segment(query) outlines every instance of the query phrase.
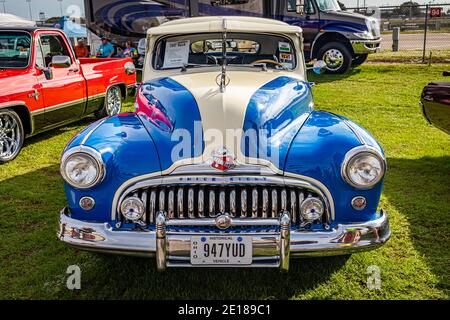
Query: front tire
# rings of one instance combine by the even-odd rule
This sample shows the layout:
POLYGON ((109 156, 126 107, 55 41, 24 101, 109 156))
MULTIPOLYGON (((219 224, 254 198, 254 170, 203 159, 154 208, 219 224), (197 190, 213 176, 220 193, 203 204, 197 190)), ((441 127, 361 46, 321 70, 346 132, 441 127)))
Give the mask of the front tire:
POLYGON ((16 112, 10 109, 4 109, 0 111, 0 164, 10 161, 16 158, 20 152, 22 148, 24 140, 24 130, 22 122, 20 118, 16 112))
POLYGON ((331 42, 326 44, 318 50, 317 57, 318 60, 323 60, 326 64, 326 72, 332 74, 342 74, 346 72, 350 69, 352 62, 352 55, 350 51, 344 43, 338 42, 331 42))
POLYGON ((112 116, 116 115, 120 113, 122 108, 122 94, 120 89, 119 86, 111 86, 107 91, 104 102, 103 108, 95 113, 96 117, 98 118, 102 118, 108 116, 112 116))

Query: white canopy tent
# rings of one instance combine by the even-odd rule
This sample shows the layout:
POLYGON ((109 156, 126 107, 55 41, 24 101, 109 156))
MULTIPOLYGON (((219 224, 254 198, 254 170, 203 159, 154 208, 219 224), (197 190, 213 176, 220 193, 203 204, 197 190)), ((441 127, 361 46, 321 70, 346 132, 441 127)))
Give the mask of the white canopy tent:
POLYGON ((0 27, 20 27, 18 26, 27 27, 31 27, 36 26, 36 22, 35 21, 31 21, 11 14, 1 13, 0 14, 0 27))

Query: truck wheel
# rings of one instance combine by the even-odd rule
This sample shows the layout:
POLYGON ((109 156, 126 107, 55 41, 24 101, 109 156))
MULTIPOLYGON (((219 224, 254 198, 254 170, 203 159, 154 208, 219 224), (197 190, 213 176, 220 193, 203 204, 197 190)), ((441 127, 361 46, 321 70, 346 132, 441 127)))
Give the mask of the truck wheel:
POLYGON ((327 73, 336 74, 341 74, 347 72, 351 66, 352 60, 352 56, 349 49, 342 43, 338 42, 331 42, 326 44, 318 50, 317 59, 322 60, 326 63, 326 69, 327 73))
POLYGON ((23 145, 24 137, 24 130, 22 122, 20 118, 16 112, 10 109, 4 109, 0 111, 0 164, 10 161, 17 157, 23 145))
POLYGON ((356 55, 352 62, 352 67, 356 67, 362 64, 367 60, 368 56, 368 54, 362 54, 360 55, 356 55))
POLYGON ((106 96, 105 94, 105 99, 103 108, 95 113, 96 117, 98 118, 102 118, 108 116, 113 116, 118 114, 121 112, 122 104, 122 96, 120 88, 117 86, 111 86, 107 91, 106 96))

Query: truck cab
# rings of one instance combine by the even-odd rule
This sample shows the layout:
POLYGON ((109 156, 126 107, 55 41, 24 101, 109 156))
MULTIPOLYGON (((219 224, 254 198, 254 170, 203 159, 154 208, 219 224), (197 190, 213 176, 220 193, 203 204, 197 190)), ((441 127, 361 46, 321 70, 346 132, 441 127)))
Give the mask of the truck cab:
POLYGON ((380 26, 377 19, 354 13, 343 11, 336 0, 283 0, 278 2, 275 11, 276 13, 274 17, 292 25, 300 26, 303 30, 305 55, 307 59, 317 59, 325 61, 327 65, 327 69, 329 73, 345 73, 349 68, 362 64, 367 58, 368 54, 375 52, 380 48, 381 39, 380 36, 380 26))

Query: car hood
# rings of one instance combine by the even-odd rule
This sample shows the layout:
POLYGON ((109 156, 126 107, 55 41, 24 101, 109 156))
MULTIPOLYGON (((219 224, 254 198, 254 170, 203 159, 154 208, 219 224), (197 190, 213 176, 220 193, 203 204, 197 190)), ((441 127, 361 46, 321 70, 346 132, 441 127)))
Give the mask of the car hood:
POLYGON ((365 25, 365 20, 366 22, 367 17, 361 14, 344 11, 328 11, 324 12, 321 12, 321 19, 340 20, 346 22, 360 23, 361 24, 365 25))
POLYGON ((139 112, 150 121, 144 121, 154 140, 160 156, 163 171, 179 161, 191 160, 197 162, 205 162, 218 152, 225 151, 233 156, 241 163, 266 160, 279 168, 283 168, 289 145, 313 108, 312 96, 308 83, 290 73, 233 71, 227 73, 227 86, 222 93, 217 83, 221 74, 217 72, 204 72, 188 73, 153 80, 145 83, 140 89, 149 100, 157 101, 157 111, 140 108, 139 112), (162 127, 159 123, 169 124, 162 127), (179 143, 183 140, 184 148, 179 143), (159 115, 157 120, 155 114, 159 115))

